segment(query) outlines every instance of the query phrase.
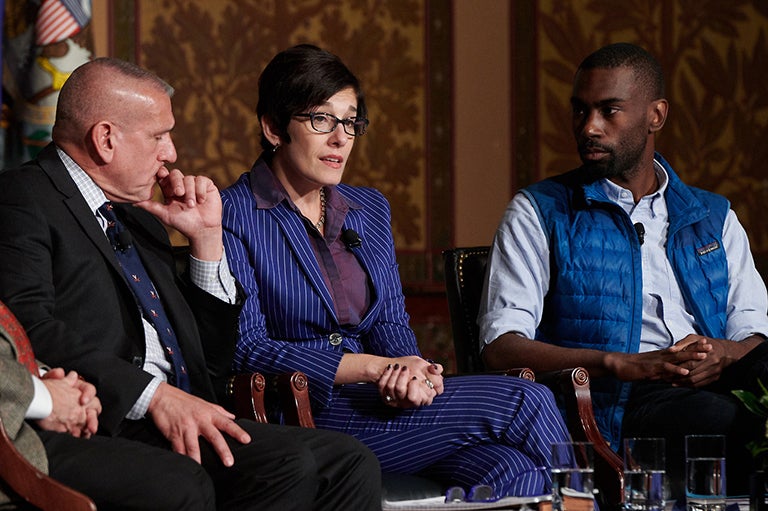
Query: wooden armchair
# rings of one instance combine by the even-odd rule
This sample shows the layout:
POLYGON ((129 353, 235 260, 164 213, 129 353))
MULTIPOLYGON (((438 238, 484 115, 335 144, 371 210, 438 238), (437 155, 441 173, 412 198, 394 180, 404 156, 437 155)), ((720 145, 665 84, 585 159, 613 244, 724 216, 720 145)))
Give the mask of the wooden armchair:
MULTIPOLYGON (((484 367, 479 350, 479 330, 477 319, 489 252, 488 246, 449 249, 443 252, 447 296, 454 339, 454 347, 459 372, 484 372, 484 367)), ((622 503, 624 486, 623 473, 623 461, 610 447, 597 428, 593 412, 588 373, 584 368, 577 367, 560 371, 536 375, 536 381, 545 384, 564 400, 566 411, 565 419, 573 440, 593 442, 596 455, 595 464, 595 482, 601 493, 601 501, 613 509, 622 503)))

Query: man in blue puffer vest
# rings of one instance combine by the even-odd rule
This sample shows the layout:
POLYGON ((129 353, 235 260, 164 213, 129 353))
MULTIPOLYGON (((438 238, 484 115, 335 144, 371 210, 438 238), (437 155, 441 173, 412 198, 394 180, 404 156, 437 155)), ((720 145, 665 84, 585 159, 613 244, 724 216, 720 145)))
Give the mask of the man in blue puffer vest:
POLYGON ((661 155, 655 152, 655 134, 664 126, 668 110, 660 64, 641 47, 620 42, 599 49, 584 60, 575 74, 572 99, 573 131, 583 166, 530 186, 514 196, 495 234, 479 319, 483 359, 490 368, 528 366, 539 372, 581 366, 590 371, 595 412, 601 432, 616 450, 622 437, 667 437, 667 467, 676 497, 684 474, 684 434, 728 434, 728 493, 746 493, 751 460, 744 443, 763 434, 763 425, 732 396, 731 389, 756 389, 759 377, 768 384, 768 298, 764 282, 756 270, 745 232, 726 198, 684 184, 661 155))

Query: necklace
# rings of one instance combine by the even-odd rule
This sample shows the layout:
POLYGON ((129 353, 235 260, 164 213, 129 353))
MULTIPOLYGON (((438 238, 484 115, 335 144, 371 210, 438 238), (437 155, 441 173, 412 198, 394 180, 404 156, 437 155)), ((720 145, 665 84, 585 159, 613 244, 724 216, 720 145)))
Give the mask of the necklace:
POLYGON ((319 219, 317 223, 315 223, 315 227, 320 231, 323 227, 326 217, 326 200, 325 191, 322 187, 319 192, 320 196, 321 213, 319 219))

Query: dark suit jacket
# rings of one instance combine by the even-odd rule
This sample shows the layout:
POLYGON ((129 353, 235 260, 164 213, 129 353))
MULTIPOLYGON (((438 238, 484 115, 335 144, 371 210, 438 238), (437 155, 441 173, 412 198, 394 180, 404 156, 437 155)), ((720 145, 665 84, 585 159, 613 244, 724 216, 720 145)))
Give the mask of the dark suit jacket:
MULTIPOLYGON (((103 405, 99 428, 116 435, 122 421, 152 377, 141 369, 146 348, 140 313, 108 240, 51 144, 34 160, 0 175, 0 299, 6 303, 27 330, 36 355, 51 365, 77 371, 96 386, 103 405)), ((168 235, 161 223, 144 211, 129 205, 115 209, 130 232, 176 332, 190 375, 193 393, 209 401, 215 400, 211 375, 218 381, 228 372, 236 339, 237 319, 241 306, 224 303, 177 276, 168 235)))

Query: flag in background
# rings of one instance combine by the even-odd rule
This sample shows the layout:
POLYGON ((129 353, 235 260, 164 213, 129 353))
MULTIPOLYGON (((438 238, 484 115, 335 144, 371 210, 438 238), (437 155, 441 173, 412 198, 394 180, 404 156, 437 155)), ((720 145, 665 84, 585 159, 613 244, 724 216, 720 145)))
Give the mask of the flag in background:
POLYGON ((36 32, 36 46, 43 46, 63 40, 76 35, 90 20, 90 5, 87 13, 84 9, 79 0, 44 0, 38 12, 35 26, 36 32))
POLYGON ((63 84, 75 68, 91 59, 93 45, 90 27, 91 17, 91 0, 0 0, 5 12, 3 27, 3 76, 4 102, 9 104, 10 121, 5 139, 4 168, 34 157, 50 141, 58 94, 63 84))

